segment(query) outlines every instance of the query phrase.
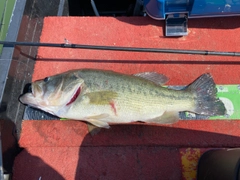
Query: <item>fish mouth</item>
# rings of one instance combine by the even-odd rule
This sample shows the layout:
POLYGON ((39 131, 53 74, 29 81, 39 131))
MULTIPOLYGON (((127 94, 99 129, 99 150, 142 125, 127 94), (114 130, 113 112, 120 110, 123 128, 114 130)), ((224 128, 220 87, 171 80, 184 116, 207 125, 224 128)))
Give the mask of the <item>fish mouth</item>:
POLYGON ((26 96, 31 96, 32 95, 33 97, 32 86, 32 85, 33 84, 29 83, 25 85, 22 93, 18 98, 19 102, 20 102, 25 105, 28 105, 28 100, 27 102, 26 96))
POLYGON ((66 105, 69 105, 73 103, 74 101, 75 103, 75 101, 78 97, 81 92, 81 87, 78 87, 77 91, 76 91, 71 99, 66 105))
MULTIPOLYGON (((21 94, 18 98, 18 101, 24 105, 28 105, 27 101, 24 99, 26 99, 25 95, 26 97, 26 92, 25 94, 21 94)), ((28 94, 30 94, 29 92, 28 94)))
POLYGON ((33 107, 37 107, 38 102, 37 101, 33 95, 33 94, 29 92, 21 95, 20 95, 18 99, 20 103, 21 102, 24 106, 25 105, 29 106, 28 105, 33 107))

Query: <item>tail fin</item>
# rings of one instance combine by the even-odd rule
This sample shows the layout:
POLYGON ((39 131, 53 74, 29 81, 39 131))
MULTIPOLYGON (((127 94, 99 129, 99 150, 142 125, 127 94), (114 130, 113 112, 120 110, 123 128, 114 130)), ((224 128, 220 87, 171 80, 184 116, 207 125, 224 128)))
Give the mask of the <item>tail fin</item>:
POLYGON ((223 103, 220 99, 216 97, 217 91, 216 85, 213 79, 210 74, 204 74, 201 76, 191 84, 187 87, 187 90, 193 92, 196 96, 196 104, 194 112, 198 114, 213 116, 221 115, 225 115, 226 113, 226 109, 223 103))

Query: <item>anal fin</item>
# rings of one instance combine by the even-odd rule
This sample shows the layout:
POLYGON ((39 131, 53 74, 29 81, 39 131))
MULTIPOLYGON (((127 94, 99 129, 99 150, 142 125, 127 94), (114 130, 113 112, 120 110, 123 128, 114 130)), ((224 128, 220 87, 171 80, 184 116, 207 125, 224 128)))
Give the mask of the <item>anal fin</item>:
POLYGON ((171 124, 177 122, 179 120, 179 116, 178 112, 172 111, 165 111, 162 116, 157 117, 146 121, 144 122, 151 123, 166 124, 171 124))

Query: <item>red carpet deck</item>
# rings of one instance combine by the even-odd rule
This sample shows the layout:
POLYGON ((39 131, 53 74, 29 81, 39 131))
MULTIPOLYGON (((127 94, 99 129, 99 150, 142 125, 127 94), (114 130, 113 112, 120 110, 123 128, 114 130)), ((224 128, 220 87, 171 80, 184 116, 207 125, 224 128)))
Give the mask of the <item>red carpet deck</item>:
MULTIPOLYGON (((77 121, 24 121, 21 135, 20 144, 24 149, 17 157, 15 161, 13 179, 75 179, 189 179, 194 179, 196 175, 196 167, 198 159, 203 152, 210 148, 229 147, 240 147, 240 121, 236 120, 232 121, 202 121, 197 120, 193 121, 181 121, 173 125, 161 126, 138 124, 113 126, 108 130, 103 130, 93 137, 87 133, 87 128, 85 123, 77 121)), ((189 35, 185 37, 163 37, 164 22, 153 20, 147 17, 124 17, 120 18, 102 17, 47 17, 44 21, 44 26, 41 37, 41 42, 64 43, 66 38, 70 43, 79 44, 138 47, 205 50, 218 51, 240 51, 240 38, 239 17, 229 18, 197 19, 189 20, 189 35)), ((207 72, 211 73, 217 84, 240 84, 239 57, 224 57, 216 56, 146 53, 88 50, 41 47, 40 46, 32 80, 41 79, 47 76, 73 69, 86 68, 108 69, 128 74, 132 74, 147 71, 154 71, 164 74, 170 78, 169 85, 185 85, 190 83, 202 74, 207 72)))

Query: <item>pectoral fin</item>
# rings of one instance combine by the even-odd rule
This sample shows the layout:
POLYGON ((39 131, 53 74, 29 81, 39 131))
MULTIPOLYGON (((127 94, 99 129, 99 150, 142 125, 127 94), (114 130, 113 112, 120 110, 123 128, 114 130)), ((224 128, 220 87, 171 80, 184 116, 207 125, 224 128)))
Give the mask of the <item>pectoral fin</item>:
POLYGON ((179 119, 179 117, 178 112, 173 112, 165 111, 162 116, 158 117, 155 118, 147 121, 146 122, 152 123, 165 124, 169 124, 177 122, 179 119))

